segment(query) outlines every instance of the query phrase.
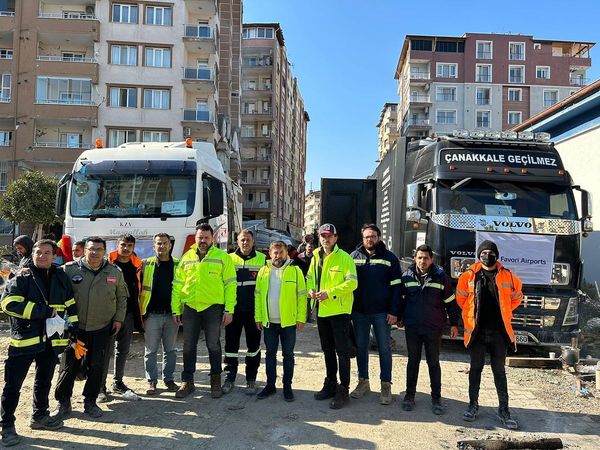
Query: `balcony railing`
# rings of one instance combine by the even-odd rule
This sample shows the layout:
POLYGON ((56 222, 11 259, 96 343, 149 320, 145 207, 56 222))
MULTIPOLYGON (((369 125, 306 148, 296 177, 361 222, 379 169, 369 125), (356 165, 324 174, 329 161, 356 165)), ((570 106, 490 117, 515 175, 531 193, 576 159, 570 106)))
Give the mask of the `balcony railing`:
POLYGON ((0 17, 13 17, 15 16, 15 12, 13 11, 0 11, 0 17))
POLYGON ((241 180, 242 184, 255 185, 269 185, 271 184, 271 180, 270 178, 268 179, 243 179, 241 180))
POLYGON ((490 75, 478 74, 476 77, 476 82, 491 82, 492 80, 492 76, 490 75))
POLYGON ((213 122, 212 117, 212 113, 209 111, 186 110, 184 111, 184 121, 208 122, 213 122))
POLYGON ((415 94, 417 95, 411 95, 410 97, 410 101, 412 102, 429 103, 431 102, 430 97, 431 96, 425 95, 415 94))
POLYGON ((476 55, 476 59, 492 59, 492 52, 478 51, 477 51, 476 55))
POLYGON ((245 201, 243 202, 243 206, 244 208, 257 209, 268 209, 270 206, 270 202, 268 201, 261 202, 259 201, 245 201))
POLYGON ((97 20, 96 14, 92 14, 81 12, 70 12, 52 13, 48 13, 40 12, 38 17, 43 18, 71 19, 84 20, 97 20))
POLYGON ((524 83, 524 77, 522 76, 510 76, 509 78, 509 82, 512 83, 520 84, 524 83))
POLYGON ((91 106, 95 106, 94 101, 85 99, 87 100, 76 98, 63 98, 59 99, 36 99, 36 103, 41 104, 65 105, 74 105, 91 106))
POLYGON ((214 80, 214 71, 209 68, 184 68, 184 79, 193 80, 201 80, 210 81, 214 80))
POLYGON ((571 85, 580 86, 585 86, 589 84, 590 80, 588 78, 578 77, 580 76, 572 77, 574 76, 570 77, 570 83, 571 85))
POLYGON ((430 124, 430 120, 428 119, 409 119, 406 121, 406 125, 409 126, 429 126, 430 124))
POLYGON ((429 80, 430 78, 430 73, 425 71, 411 71, 410 74, 410 78, 413 79, 418 79, 429 80))
POLYGON ((250 88, 246 86, 246 87, 241 88, 244 90, 242 91, 253 92, 271 92, 273 88, 269 87, 257 88, 250 88))
POLYGON ((88 143, 81 143, 76 146, 70 145, 66 142, 35 142, 33 146, 36 147, 57 148, 70 149, 88 149, 92 146, 88 143))
POLYGON ((272 114, 272 110, 270 109, 268 110, 243 110, 242 113, 244 115, 270 115, 272 114))
POLYGON ((520 52, 510 52, 509 55, 509 59, 512 60, 525 60, 525 56, 524 53, 520 52))
POLYGON ((207 25, 184 25, 184 37, 188 38, 197 39, 214 39, 214 29, 207 25))
POLYGON ((88 57, 71 56, 51 55, 38 55, 36 59, 39 61, 47 61, 70 62, 93 63, 98 63, 98 60, 96 58, 88 57))
POLYGON ((246 157, 242 156, 242 161, 271 161, 272 158, 271 155, 258 155, 260 156, 246 157))
POLYGON ((242 66, 250 68, 255 67, 272 67, 273 65, 272 57, 270 56, 267 56, 263 57, 250 59, 244 58, 242 61, 242 66))

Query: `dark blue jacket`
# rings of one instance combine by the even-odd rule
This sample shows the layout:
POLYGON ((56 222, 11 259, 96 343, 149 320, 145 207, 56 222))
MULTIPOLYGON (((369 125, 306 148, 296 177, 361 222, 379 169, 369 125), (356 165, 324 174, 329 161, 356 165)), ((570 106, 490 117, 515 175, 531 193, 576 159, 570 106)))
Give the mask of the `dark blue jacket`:
POLYGON ((358 312, 366 314, 386 313, 396 316, 400 315, 400 304, 401 296, 400 285, 401 271, 398 259, 392 252, 388 251, 383 243, 379 242, 373 255, 369 256, 362 243, 351 255, 356 265, 358 283, 358 287, 354 292, 353 312, 358 312))
POLYGON ((421 332, 441 332, 447 323, 449 317, 451 326, 457 326, 459 319, 459 311, 451 285, 451 280, 440 266, 433 264, 424 279, 418 276, 416 267, 414 263, 408 270, 403 273, 401 286, 402 294, 402 319, 407 330, 411 329, 421 332))

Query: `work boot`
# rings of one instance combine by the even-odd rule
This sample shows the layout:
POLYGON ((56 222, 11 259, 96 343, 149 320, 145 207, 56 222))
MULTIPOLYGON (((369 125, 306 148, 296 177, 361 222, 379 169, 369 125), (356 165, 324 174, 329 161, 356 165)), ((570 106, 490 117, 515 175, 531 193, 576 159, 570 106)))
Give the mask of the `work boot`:
POLYGON ((291 384, 284 384, 283 388, 283 392, 284 400, 287 402, 293 402, 295 399, 291 384))
POLYGON ((498 411, 498 416, 501 421, 506 428, 514 430, 518 429, 518 423, 515 419, 511 417, 508 407, 500 407, 498 411))
POLYGON ((337 385, 335 394, 334 398, 330 401, 330 409, 340 409, 344 406, 349 402, 349 388, 341 385, 337 385))
POLYGON ((167 380, 169 381, 164 381, 165 386, 169 392, 176 392, 179 388, 179 386, 172 380, 167 380))
POLYGON ((146 390, 146 394, 149 395, 155 395, 157 392, 157 383, 154 381, 148 381, 148 385, 146 390))
POLYGON ((228 380, 226 380, 223 385, 222 388, 222 390, 223 394, 227 394, 234 388, 234 384, 232 381, 228 380))
POLYGON ((443 415, 445 411, 445 409, 441 402, 441 398, 437 398, 433 399, 432 397, 432 412, 436 415, 443 415))
POLYGON ((365 395, 370 392, 370 384, 369 379, 361 378, 360 377, 357 385, 350 395, 352 398, 359 399, 363 397, 365 395))
POLYGON ((266 398, 276 393, 276 389, 275 385, 271 384, 267 384, 261 391, 257 396, 257 399, 261 400, 266 398))
POLYGON ((387 405, 391 404, 392 400, 391 386, 391 382, 381 382, 380 404, 383 405, 387 405))
POLYGON ((17 445, 21 442, 22 438, 17 434, 14 426, 3 429, 1 433, 2 437, 1 442, 4 447, 9 447, 17 445))
POLYGON ((177 398, 184 398, 186 397, 195 391, 195 386, 193 381, 184 381, 179 389, 175 394, 176 399, 177 398))
POLYGON ((330 380, 325 377, 324 382, 322 389, 318 392, 313 395, 316 400, 323 400, 335 397, 336 392, 337 382, 336 380, 330 380))
POLYGON ((251 396, 251 395, 255 395, 257 392, 256 382, 254 381, 248 381, 245 390, 245 394, 251 396))
POLYGON ((415 406, 415 402, 413 397, 404 395, 405 396, 402 402, 401 406, 403 410, 408 412, 414 410, 415 406))
POLYGON ((470 422, 471 422, 475 421, 479 408, 478 404, 475 400, 475 402, 470 402, 468 408, 463 414, 463 420, 470 422))
POLYGON ((112 385, 112 391, 119 394, 125 394, 127 391, 132 390, 121 380, 115 380, 112 385))
POLYGON ((84 400, 84 413, 93 419, 97 419, 103 416, 103 412, 97 405, 94 401, 89 400, 85 399, 87 400, 84 400))
POLYGON ((61 417, 55 416, 46 415, 39 418, 31 418, 30 423, 30 429, 51 430, 56 430, 61 428, 65 425, 61 417))
POLYGON ((214 399, 221 398, 223 394, 223 391, 221 385, 221 376, 222 375, 219 374, 215 375, 211 375, 210 377, 211 391, 211 397, 214 399))
POLYGON ((72 408, 70 399, 59 403, 55 409, 52 413, 52 417, 56 419, 57 420, 63 420, 69 417, 72 411, 72 408))

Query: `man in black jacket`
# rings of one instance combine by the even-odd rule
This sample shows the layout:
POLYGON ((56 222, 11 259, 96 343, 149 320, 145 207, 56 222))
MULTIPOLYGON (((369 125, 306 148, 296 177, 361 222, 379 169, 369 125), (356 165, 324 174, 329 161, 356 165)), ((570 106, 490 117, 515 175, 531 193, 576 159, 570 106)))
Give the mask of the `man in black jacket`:
POLYGON ((437 415, 444 414, 444 408, 441 402, 441 371, 439 359, 442 332, 449 316, 451 327, 451 337, 456 337, 458 333, 459 312, 452 289, 450 280, 441 267, 433 264, 433 250, 427 245, 421 245, 416 249, 415 262, 402 276, 402 319, 404 323, 408 355, 406 391, 402 406, 405 411, 411 411, 415 405, 415 396, 422 350, 424 345, 429 371, 432 401, 432 411, 437 415))
MULTIPOLYGON (((50 417, 48 408, 49 404, 48 398, 55 367, 58 361, 57 354, 61 353, 69 343, 68 334, 64 328, 60 331, 50 334, 47 328, 47 319, 59 316, 70 323, 71 338, 75 338, 78 322, 77 311, 70 281, 63 270, 52 265, 57 249, 56 242, 49 240, 40 240, 33 245, 32 264, 24 269, 9 282, 1 302, 2 310, 10 317, 11 337, 4 371, 5 383, 1 398, 2 444, 6 446, 17 445, 21 439, 15 429, 15 412, 19 400, 21 388, 31 365, 35 360, 36 366, 33 399, 33 414, 29 426, 34 429, 56 430, 64 425, 61 417, 50 417)), ((64 326, 64 322, 58 320, 59 325, 64 326)))
POLYGON ((390 343, 390 326, 396 323, 399 314, 401 293, 400 289, 401 277, 400 265, 397 257, 385 247, 384 243, 380 240, 381 234, 380 229, 374 223, 362 226, 362 243, 351 255, 356 265, 358 281, 358 287, 354 292, 354 299, 352 317, 357 346, 357 360, 359 381, 357 387, 350 395, 354 398, 360 398, 370 391, 368 368, 370 330, 373 326, 379 354, 381 387, 380 403, 385 406, 392 402, 391 385, 392 357, 390 343))

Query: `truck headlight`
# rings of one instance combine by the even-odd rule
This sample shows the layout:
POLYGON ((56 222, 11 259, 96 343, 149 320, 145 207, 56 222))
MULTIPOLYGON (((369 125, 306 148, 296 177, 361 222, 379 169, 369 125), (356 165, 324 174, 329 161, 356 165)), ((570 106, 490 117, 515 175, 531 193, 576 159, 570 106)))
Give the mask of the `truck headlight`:
POLYGON ((450 259, 451 277, 454 278, 459 278, 461 274, 469 268, 469 266, 475 262, 475 259, 471 257, 453 257, 450 259))
POLYGON ((569 298, 568 304, 566 309, 564 318, 562 326, 577 325, 579 320, 578 309, 578 297, 569 298))
POLYGON ((543 309, 550 310, 558 310, 560 306, 561 300, 560 298, 550 297, 543 297, 543 309))
POLYGON ((547 328, 553 327, 555 322, 555 317, 553 316, 542 316, 542 327, 547 328))
POLYGON ((552 268, 551 283, 553 285, 567 285, 570 280, 570 264, 566 263, 554 263, 552 268))

